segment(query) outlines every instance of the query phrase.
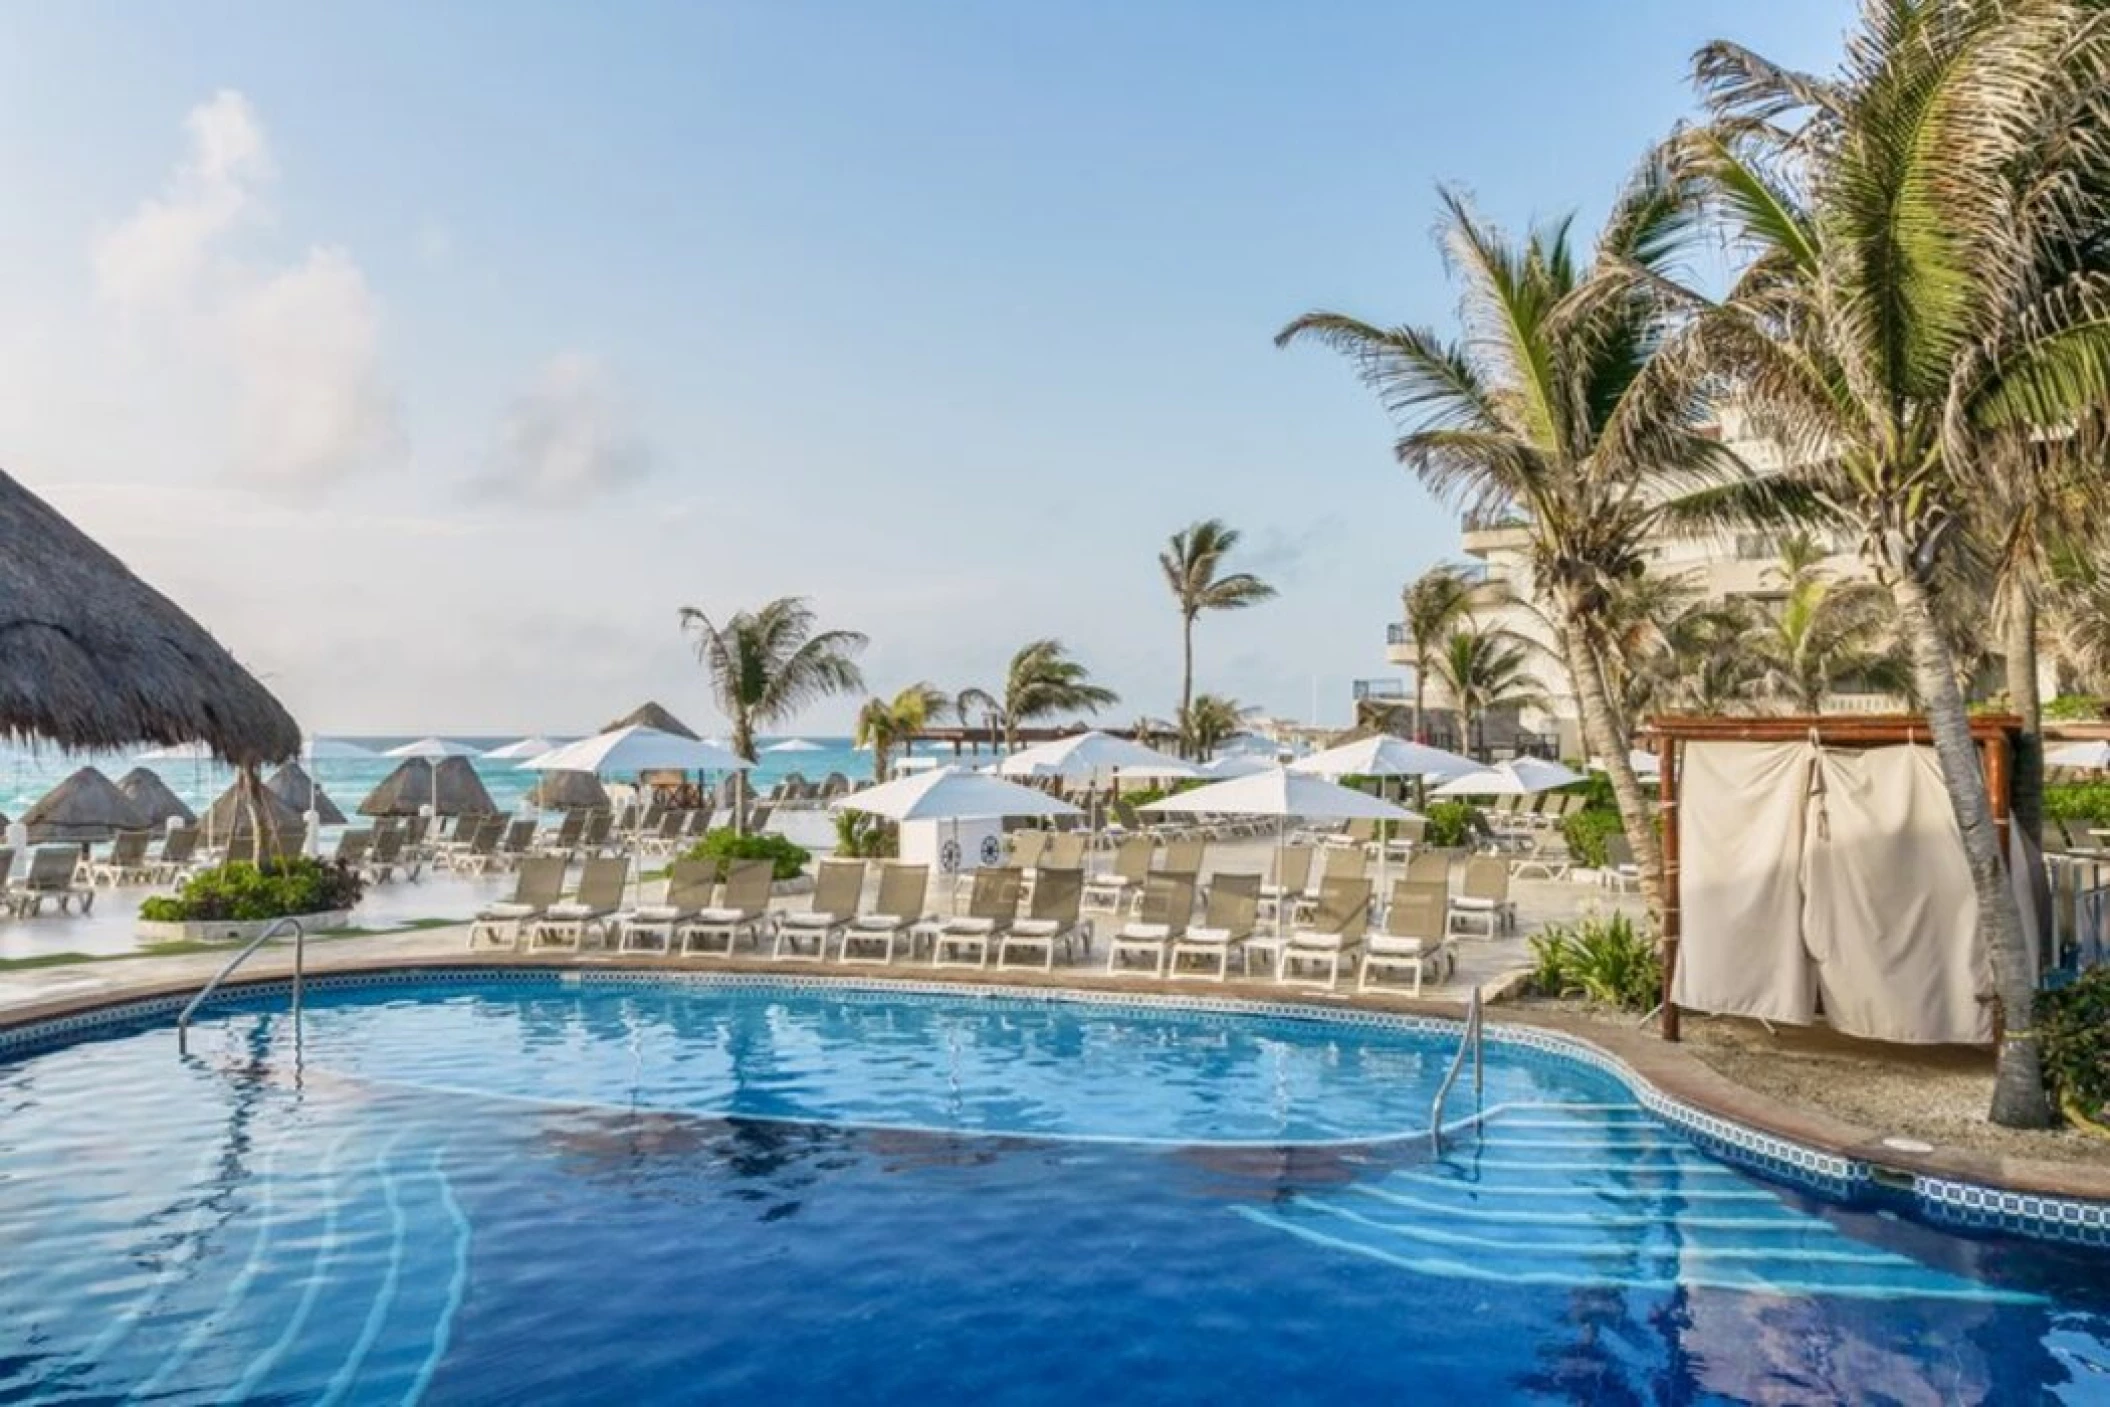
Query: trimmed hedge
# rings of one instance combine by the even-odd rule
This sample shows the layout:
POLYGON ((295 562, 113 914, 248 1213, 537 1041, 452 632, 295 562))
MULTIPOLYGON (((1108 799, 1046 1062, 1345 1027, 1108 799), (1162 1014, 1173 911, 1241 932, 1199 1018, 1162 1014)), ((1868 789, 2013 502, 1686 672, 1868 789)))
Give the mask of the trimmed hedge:
POLYGON ((1427 817, 1426 844, 1436 847, 1460 847, 1472 845, 1488 828, 1479 809, 1468 802, 1452 800, 1430 802, 1422 813, 1427 817))
POLYGON ((1604 867, 1609 860, 1608 841, 1611 836, 1623 832, 1623 824, 1617 809, 1589 806, 1569 814, 1560 825, 1571 860, 1579 866, 1595 869, 1604 867))
POLYGON ((2098 826, 2110 826, 2110 780, 2048 785, 2044 790, 2044 815, 2050 819, 2085 822, 2098 826))
POLYGON ((2046 1079, 2053 1093, 2068 1110, 2097 1123, 2110 1116, 2110 968, 2097 967, 2060 988, 2040 994, 2036 1019, 2041 1035, 2046 1079))
POLYGON ((183 882, 174 896, 156 896, 142 901, 139 918, 151 922, 257 921, 291 916, 353 909, 364 892, 361 876, 346 866, 306 857, 295 857, 258 864, 235 860, 196 874, 183 882))
POLYGON ((688 859, 735 860, 766 859, 773 862, 773 878, 780 881, 798 877, 812 858, 811 853, 783 836, 773 833, 739 834, 730 828, 718 828, 710 831, 685 854, 688 859))

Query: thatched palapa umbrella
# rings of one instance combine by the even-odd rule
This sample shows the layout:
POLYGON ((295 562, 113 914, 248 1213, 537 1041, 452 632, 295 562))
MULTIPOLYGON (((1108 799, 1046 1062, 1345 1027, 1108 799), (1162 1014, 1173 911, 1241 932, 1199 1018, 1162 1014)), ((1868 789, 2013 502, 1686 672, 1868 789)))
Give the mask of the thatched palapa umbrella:
POLYGON ((92 842, 109 839, 118 830, 147 830, 154 823, 118 786, 94 767, 81 767, 35 803, 23 817, 30 844, 77 841, 92 842))
POLYGON ((238 765, 290 758, 300 747, 299 727, 277 700, 195 621, 10 476, 0 472, 0 711, 0 735, 47 739, 69 749, 108 752, 144 741, 169 745, 200 741, 238 765))
POLYGON ((257 781, 252 771, 245 771, 207 810, 200 822, 207 845, 225 845, 231 858, 260 858, 266 852, 290 852, 305 832, 305 817, 282 797, 257 781))
POLYGON ((585 771, 557 770, 543 773, 539 781, 529 792, 526 799, 530 805, 547 810, 585 810, 608 809, 610 805, 608 793, 597 776, 585 771))
POLYGON ((186 825, 197 819, 191 808, 169 788, 163 779, 150 768, 139 766, 124 775, 116 784, 154 826, 165 826, 171 819, 186 825))
POLYGON ((648 701, 630 713, 605 725, 599 732, 608 733, 629 726, 644 726, 692 740, 700 740, 700 735, 689 728, 656 701, 648 701))
POLYGON ((407 758, 361 801, 357 811, 366 816, 413 816, 429 805, 441 816, 497 814, 498 809, 466 758, 452 757, 441 759, 436 772, 431 761, 420 756, 407 758))
POLYGON ((265 787, 304 816, 310 810, 316 811, 319 825, 345 825, 348 819, 296 760, 281 765, 265 782, 265 787))

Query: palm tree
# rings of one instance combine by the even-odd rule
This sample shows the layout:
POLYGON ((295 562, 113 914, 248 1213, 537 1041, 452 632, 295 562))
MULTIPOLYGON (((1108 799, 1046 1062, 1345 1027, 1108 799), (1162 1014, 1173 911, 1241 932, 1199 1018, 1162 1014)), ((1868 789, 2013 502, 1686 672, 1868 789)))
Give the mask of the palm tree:
POLYGON ((1821 566, 1822 550, 1808 534, 1798 534, 1785 542, 1781 561, 1768 573, 1785 591, 1776 613, 1752 628, 1744 645, 1759 670, 1753 693, 1784 702, 1796 713, 1819 714, 1842 683, 1851 681, 1883 693, 1907 693, 1910 689, 1910 672, 1896 652, 1889 594, 1873 582, 1838 582, 1821 566))
POLYGON ((2006 1026, 1990 1116, 2000 1124, 2040 1127, 2049 1117, 2034 1026, 2034 991, 2018 900, 2008 884, 1951 646, 1939 623, 1943 571, 2005 475, 2034 473, 2034 458, 2016 447, 2087 420, 2110 396, 2110 307, 2100 233, 2110 198, 2099 95, 2110 60, 2097 6, 2085 0, 1870 0, 1836 76, 1796 74, 1730 43, 1703 48, 1695 68, 1714 120, 1673 140, 1686 173, 1704 184, 1718 217, 1751 257, 1728 296, 1694 322, 1701 363, 1747 400, 1834 517, 1854 532, 1892 599, 1969 861, 2006 1026))
POLYGON ((955 704, 963 718, 971 707, 1001 729, 1005 751, 1015 749, 1018 729, 1036 719, 1076 713, 1095 713, 1120 701, 1116 692, 1090 682, 1088 667, 1071 657, 1059 639, 1040 639, 1026 643, 1010 660, 1002 690, 993 692, 976 688, 963 690, 955 704))
POLYGON ((870 747, 874 756, 874 779, 883 782, 888 776, 894 747, 911 750, 914 737, 932 722, 944 717, 954 708, 954 700, 930 682, 920 681, 902 689, 890 699, 868 698, 856 717, 853 742, 857 747, 870 747))
POLYGON ((1414 686, 1412 732, 1415 741, 1426 741, 1425 720, 1426 683, 1436 654, 1453 630, 1469 618, 1476 600, 1476 585, 1465 566, 1441 561, 1407 584, 1402 593, 1403 627, 1414 658, 1414 686))
POLYGON ((1603 633, 1607 641, 1606 674, 1615 706, 1625 718, 1641 719, 1670 709, 1716 715, 1730 711, 1744 700, 1758 669, 1745 644, 1754 616, 1741 597, 1710 598, 1691 573, 1637 576, 1617 585, 1607 603, 1603 633))
POLYGON ((1195 696, 1189 708, 1188 741, 1192 744, 1194 757, 1200 761, 1210 761, 1217 747, 1243 729, 1246 717, 1253 711, 1229 697, 1205 693, 1195 696))
POLYGON ((1195 622, 1203 611, 1242 610, 1275 597, 1275 588, 1251 573, 1222 573, 1223 560, 1239 542, 1241 534, 1218 518, 1197 521, 1173 535, 1158 561, 1180 612, 1182 624, 1183 672, 1178 716, 1184 751, 1193 745, 1193 728, 1189 713, 1193 703, 1193 639, 1195 622))
POLYGON ((1622 192, 1600 236, 1593 261, 1578 256, 1567 221, 1531 233, 1520 243, 1481 221, 1455 193, 1443 192, 1443 232, 1449 264, 1462 283, 1463 339, 1453 342, 1426 328, 1378 326, 1337 312, 1309 312, 1278 333, 1277 345, 1316 340, 1349 358, 1401 428, 1395 456, 1434 491, 1462 506, 1469 521, 1513 519, 1528 538, 1529 561, 1580 707, 1586 744, 1605 763, 1648 898, 1659 905, 1656 821, 1629 758, 1630 722, 1615 710, 1606 678, 1605 608, 1618 585, 1645 570, 1644 544, 1658 526, 1675 516, 1698 517, 1739 467, 1722 445, 1702 433, 1702 403, 1678 365, 1656 355, 1665 329, 1657 281, 1664 279, 1692 212, 1661 161, 1650 161, 1622 192))
POLYGON ((1477 629, 1469 623, 1453 630, 1432 662, 1436 673, 1460 715, 1461 733, 1469 749, 1472 745, 1476 724, 1494 709, 1544 706, 1541 682, 1531 673, 1532 643, 1520 636, 1501 629, 1477 629))
MULTIPOLYGON (((825 697, 852 692, 864 686, 855 658, 868 642, 863 634, 842 630, 816 631, 816 617, 803 597, 778 598, 751 612, 738 611, 718 627, 701 609, 683 606, 679 613, 681 628, 692 636, 698 657, 707 667, 718 706, 730 723, 732 749, 745 759, 754 760, 756 729, 789 720, 805 707, 825 697)), ((741 822, 744 806, 736 811, 736 824, 741 822)))

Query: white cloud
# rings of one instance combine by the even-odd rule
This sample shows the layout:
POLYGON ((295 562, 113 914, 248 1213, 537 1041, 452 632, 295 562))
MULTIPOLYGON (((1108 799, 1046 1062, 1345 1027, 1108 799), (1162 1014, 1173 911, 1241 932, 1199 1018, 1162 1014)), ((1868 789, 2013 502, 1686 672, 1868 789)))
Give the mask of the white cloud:
POLYGON ((502 417, 482 471, 471 482, 478 492, 510 494, 532 501, 554 504, 576 503, 644 477, 652 467, 651 449, 633 424, 629 410, 599 361, 575 351, 549 360, 526 390, 514 398, 502 417))
POLYGON ((312 247, 290 264, 240 258, 228 248, 233 235, 265 218, 261 192, 276 173, 267 138, 253 106, 240 93, 225 89, 187 115, 188 150, 161 195, 144 200, 129 218, 102 234, 93 253, 98 290, 137 333, 160 339, 159 349, 189 375, 210 377, 204 395, 225 417, 224 461, 236 476, 260 485, 306 490, 400 458, 405 445, 396 401, 381 371, 381 308, 357 263, 342 248, 312 247))

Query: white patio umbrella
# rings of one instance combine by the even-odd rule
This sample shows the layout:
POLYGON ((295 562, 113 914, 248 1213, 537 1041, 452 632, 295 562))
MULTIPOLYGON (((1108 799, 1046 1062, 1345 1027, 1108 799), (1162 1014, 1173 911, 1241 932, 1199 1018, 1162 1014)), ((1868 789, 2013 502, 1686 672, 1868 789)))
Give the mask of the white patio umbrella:
POLYGON ((380 755, 373 750, 345 740, 319 737, 311 737, 307 745, 307 754, 311 760, 336 761, 372 760, 380 755))
POLYGON ((1029 747, 1004 757, 998 771, 1005 777, 1054 777, 1083 780, 1106 772, 1156 778, 1192 777, 1197 773, 1193 765, 1135 742, 1095 730, 1029 747))
MULTIPOLYGON (((1273 767, 1259 773, 1220 782, 1146 803, 1140 810, 1167 813, 1238 815, 1275 818, 1278 823, 1277 874, 1289 818, 1407 821, 1422 819, 1419 814, 1373 795, 1283 767, 1273 767)), ((1286 926, 1287 904, 1277 904, 1278 935, 1286 926)), ((1380 846, 1380 892, 1384 883, 1385 865, 1384 848, 1380 846)))
POLYGON ((1385 734, 1375 734, 1302 758, 1290 764, 1290 770, 1328 778, 1347 776, 1414 777, 1440 782, 1479 771, 1483 765, 1459 754, 1385 734))
POLYGON ((135 754, 134 760, 138 762, 201 761, 212 761, 214 756, 209 744, 199 742, 159 747, 135 754))
POLYGON ((767 754, 820 752, 826 750, 823 745, 800 738, 792 738, 763 747, 760 751, 767 754))
MULTIPOLYGON (((946 766, 862 789, 831 802, 829 808, 875 815, 896 821, 952 821, 956 843, 959 820, 1011 817, 1073 816, 1082 814, 1080 808, 1057 797, 980 772, 946 766)), ((957 909, 958 894, 955 888, 954 904, 957 909)))
MULTIPOLYGON (((744 771, 753 765, 730 750, 712 743, 640 725, 628 725, 545 752, 520 764, 524 770, 585 772, 604 777, 633 775, 651 771, 744 771)), ((642 808, 633 827, 632 881, 635 893, 641 894, 642 877, 641 854, 642 808)))
POLYGON ((1251 754, 1232 754, 1218 757, 1211 761, 1197 765, 1196 770, 1197 775, 1213 781, 1218 781, 1253 775, 1271 770, 1276 765, 1271 761, 1251 754))
MULTIPOLYGON (((1640 780, 1653 780, 1660 776, 1660 758, 1656 753, 1636 748, 1629 751, 1629 765, 1640 780)), ((1590 770, 1600 772, 1607 771, 1601 758, 1593 757, 1589 763, 1590 770)))
POLYGON ((2086 740, 2064 743, 2047 751, 2044 760, 2046 765, 2101 770, 2110 770, 2110 740, 2086 740))
POLYGON ((525 762, 557 748, 560 744, 553 740, 538 735, 529 737, 482 752, 481 756, 484 760, 525 762))
POLYGON ((1435 789, 1432 795, 1447 797, 1467 797, 1501 795, 1528 795, 1555 789, 1585 780, 1582 776, 1562 764, 1535 758, 1521 757, 1455 779, 1435 789))

